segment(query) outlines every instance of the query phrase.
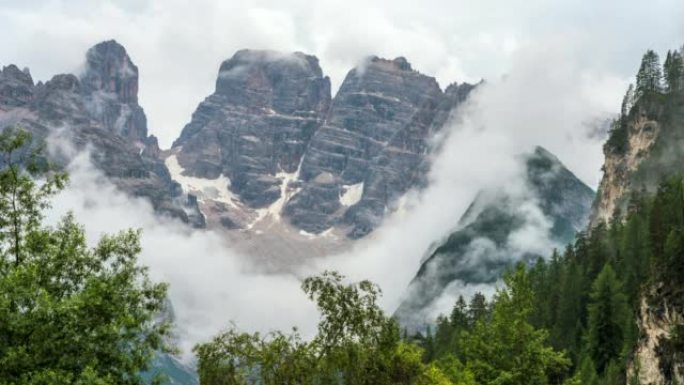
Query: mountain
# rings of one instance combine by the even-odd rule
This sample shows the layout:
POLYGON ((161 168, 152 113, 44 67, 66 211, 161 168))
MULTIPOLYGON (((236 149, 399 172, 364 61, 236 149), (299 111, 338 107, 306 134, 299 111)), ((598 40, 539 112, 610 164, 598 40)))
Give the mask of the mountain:
POLYGON ((447 113, 464 100, 472 85, 451 86, 443 93, 434 78, 420 74, 403 58, 389 60, 373 57, 348 73, 334 99, 330 98, 330 81, 324 75, 315 57, 299 53, 288 54, 269 51, 241 50, 221 65, 214 92, 200 104, 166 158, 167 165, 182 185, 186 177, 195 178, 185 189, 199 195, 201 208, 209 224, 230 229, 267 229, 272 232, 274 221, 307 238, 331 231, 346 233, 349 238, 361 238, 379 225, 386 211, 409 189, 417 186, 426 171, 427 140, 446 122, 447 113), (212 180, 222 192, 213 197, 195 188, 212 180))
MULTIPOLYGON (((452 110, 462 103, 474 86, 453 84, 442 91, 434 78, 416 71, 404 57, 389 60, 372 56, 348 73, 335 97, 331 97, 330 80, 324 74, 316 57, 299 52, 291 53, 257 50, 240 50, 220 65, 214 92, 201 102, 170 150, 161 151, 154 136, 148 134, 145 112, 138 102, 138 69, 122 46, 113 40, 97 44, 87 52, 81 75, 57 75, 45 83, 34 83, 29 72, 10 64, 0 72, 0 128, 15 126, 29 129, 38 140, 74 145, 76 151, 90 148, 94 164, 121 189, 134 196, 148 197, 157 212, 179 219, 195 227, 205 227, 221 231, 247 254, 262 256, 274 249, 284 250, 284 261, 329 253, 377 229, 387 212, 397 209, 399 198, 410 189, 424 187, 429 166, 430 138, 445 125, 452 110)), ((77 152, 51 145, 58 163, 66 164, 77 152)))
MULTIPOLYGON (((644 199, 651 199, 658 193, 665 194, 660 184, 667 178, 682 175, 684 159, 684 71, 681 67, 682 59, 681 50, 669 51, 663 67, 656 53, 650 50, 645 54, 633 88, 632 84, 624 97, 620 116, 614 121, 609 138, 604 147, 605 161, 603 167, 604 174, 600 184, 597 198, 593 208, 591 224, 593 228, 608 224, 621 223, 628 214, 639 210, 637 202, 644 199)), ((640 288, 640 296, 636 311, 639 336, 628 371, 633 379, 637 367, 639 373, 636 381, 643 384, 658 384, 681 383, 684 379, 684 361, 681 347, 673 346, 673 337, 680 335, 684 316, 681 276, 673 278, 664 273, 673 268, 655 264, 653 260, 665 259, 669 250, 659 250, 651 255, 639 255, 651 268, 649 281, 640 288)), ((647 213, 651 232, 648 239, 651 244, 659 243, 657 229, 673 225, 654 212, 647 213)), ((664 234, 668 242, 674 242, 673 234, 664 234)))
POLYGON ((66 164, 73 156, 75 152, 68 149, 73 145, 78 150, 92 148, 91 156, 95 165, 120 188, 134 196, 147 197, 159 213, 173 217, 198 227, 202 226, 202 219, 193 203, 186 201, 178 184, 174 182, 159 156, 160 152, 156 137, 148 135, 145 115, 137 100, 138 84, 138 71, 123 47, 114 41, 106 41, 93 47, 87 52, 85 66, 80 77, 69 74, 56 75, 49 81, 35 84, 28 70, 20 70, 14 65, 5 66, 0 73, 0 128, 19 127, 29 130, 39 142, 50 138, 55 162, 66 164))
POLYGON ((524 167, 524 188, 521 192, 511 186, 481 191, 460 219, 458 227, 442 241, 429 250, 395 315, 403 326, 414 330, 432 321, 434 309, 430 308, 444 295, 450 295, 450 288, 457 288, 463 292, 465 285, 493 284, 500 279, 502 272, 517 261, 532 261, 541 256, 550 255, 553 247, 560 247, 574 239, 576 233, 585 227, 595 193, 574 175, 553 155, 539 146, 532 153, 524 156, 522 160, 524 167))
POLYGON ((386 209, 410 188, 416 186, 421 175, 418 166, 428 152, 427 141, 435 130, 432 125, 439 103, 444 96, 434 78, 420 74, 403 58, 387 60, 374 57, 362 66, 354 69, 348 73, 335 98, 326 122, 316 134, 302 162, 300 177, 303 183, 301 190, 285 206, 285 215, 289 217, 292 224, 308 232, 318 233, 337 225, 349 226, 348 236, 356 238, 366 235, 380 223, 386 209), (328 199, 337 196, 341 199, 328 199))

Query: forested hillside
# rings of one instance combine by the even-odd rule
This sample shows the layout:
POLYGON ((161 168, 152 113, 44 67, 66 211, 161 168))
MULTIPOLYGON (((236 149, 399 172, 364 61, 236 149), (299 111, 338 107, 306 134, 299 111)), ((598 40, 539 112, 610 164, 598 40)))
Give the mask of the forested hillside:
MULTIPOLYGON (((684 182, 682 175, 684 120, 684 64, 681 51, 669 51, 662 69, 657 53, 649 50, 644 56, 634 86, 630 85, 623 101, 621 114, 615 121, 604 150, 606 154, 605 174, 595 206, 593 226, 578 235, 577 240, 561 253, 555 252, 549 260, 541 259, 527 269, 534 299, 528 320, 534 327, 548 331, 547 341, 554 349, 565 352, 572 363, 563 377, 578 384, 668 384, 681 383, 683 374, 684 326, 684 182)), ((496 320, 484 310, 496 304, 487 305, 483 296, 476 295, 468 307, 462 298, 455 304, 453 312, 438 319, 435 331, 416 337, 426 350, 428 359, 441 359, 454 354, 469 363, 465 352, 472 348, 468 336, 478 329, 479 318, 490 324, 496 320)))
MULTIPOLYGON (((628 376, 634 384, 646 383, 639 381, 640 364, 634 354, 638 340, 643 337, 637 323, 643 300, 648 307, 658 308, 665 299, 671 307, 682 310, 684 287, 684 180, 680 177, 672 177, 661 184, 654 197, 635 194, 630 201, 629 210, 624 219, 616 219, 608 225, 600 225, 580 235, 574 245, 569 245, 563 253, 555 253, 549 261, 542 259, 527 269, 532 304, 527 319, 533 327, 547 331, 547 341, 552 348, 565 353, 571 364, 563 376, 579 384, 624 384, 628 376)), ((495 297, 493 304, 487 304, 482 296, 475 296, 468 306, 462 298, 456 303, 451 314, 438 318, 435 332, 417 339, 427 352, 427 360, 440 360, 453 355, 464 360, 465 366, 472 365, 466 353, 473 349, 472 335, 477 334, 479 329, 496 325, 497 320, 489 309, 498 305, 495 297)), ((684 341, 681 323, 672 335, 663 339, 662 362, 667 363, 662 369, 668 382, 672 384, 676 363, 681 363, 684 341)), ((494 356, 505 354, 506 350, 496 346, 505 343, 511 335, 503 335, 501 340, 494 337, 486 340, 494 356)), ((520 354, 520 350, 511 352, 510 361, 520 354)))

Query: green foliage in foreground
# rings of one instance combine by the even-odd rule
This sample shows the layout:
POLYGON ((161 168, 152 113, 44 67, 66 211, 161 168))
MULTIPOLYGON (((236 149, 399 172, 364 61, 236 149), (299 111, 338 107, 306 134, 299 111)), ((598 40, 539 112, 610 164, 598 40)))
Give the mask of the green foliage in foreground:
POLYGON ((49 199, 66 185, 66 175, 50 169, 39 151, 30 149, 31 136, 24 131, 7 131, 0 135, 0 154, 2 165, 0 172, 0 384, 96 384, 141 384, 138 373, 147 368, 154 351, 163 347, 169 325, 152 321, 162 308, 166 292, 166 285, 152 283, 148 278, 146 270, 138 265, 136 257, 140 251, 139 232, 131 230, 102 237, 94 248, 87 247, 84 230, 69 214, 54 227, 42 225, 42 213, 49 205, 49 199))
POLYGON ((200 383, 208 385, 249 384, 326 384, 367 385, 400 384, 412 385, 485 384, 547 384, 564 373, 570 364, 569 360, 546 344, 547 332, 533 327, 528 320, 534 301, 528 273, 522 265, 505 276, 506 286, 495 295, 491 312, 478 306, 485 298, 481 297, 472 302, 474 328, 458 335, 466 349, 462 352, 442 354, 438 359, 430 359, 426 351, 413 342, 402 340, 395 321, 385 316, 375 301, 380 293, 376 286, 366 281, 355 284, 345 284, 342 275, 332 272, 306 279, 302 288, 317 305, 322 315, 317 334, 310 342, 304 341, 295 330, 289 334, 274 332, 266 335, 243 333, 231 329, 198 348, 200 383))
MULTIPOLYGON (((197 347, 200 380, 202 384, 216 385, 231 384, 396 384, 452 384, 447 374, 435 364, 425 364, 422 359, 424 351, 415 345, 401 341, 398 327, 392 319, 386 317, 376 302, 380 292, 376 285, 366 281, 355 284, 344 284, 344 277, 334 272, 326 272, 320 276, 308 278, 303 283, 304 292, 317 304, 322 316, 318 329, 318 334, 310 341, 304 341, 295 330, 289 334, 276 332, 266 335, 242 333, 230 329, 210 342, 197 347)), ((455 376, 465 376, 459 372, 455 376)))

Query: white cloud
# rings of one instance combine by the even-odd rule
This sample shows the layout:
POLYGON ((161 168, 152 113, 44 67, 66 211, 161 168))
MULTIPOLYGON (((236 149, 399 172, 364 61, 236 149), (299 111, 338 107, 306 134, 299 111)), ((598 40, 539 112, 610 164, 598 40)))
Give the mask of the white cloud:
POLYGON ((347 71, 369 53, 389 57, 406 56, 420 72, 436 76, 443 87, 454 81, 475 81, 481 78, 495 79, 508 72, 516 52, 537 42, 541 35, 563 50, 569 36, 584 35, 583 44, 572 51, 585 65, 601 67, 613 77, 623 79, 632 75, 642 52, 649 47, 662 50, 679 45, 684 34, 684 3, 677 0, 654 0, 646 8, 641 1, 608 0, 597 4, 589 0, 554 2, 535 0, 390 1, 370 0, 323 0, 314 2, 299 0, 224 1, 212 0, 106 0, 94 2, 87 0, 2 0, 0 4, 0 24, 4 26, 0 39, 0 62, 30 67, 37 78, 45 80, 56 73, 76 71, 88 47, 103 39, 115 38, 127 47, 141 74, 140 100, 148 115, 151 131, 160 138, 163 148, 171 145, 199 102, 212 92, 219 64, 240 48, 266 48, 284 51, 298 50, 318 55, 325 73, 332 77, 334 88, 339 85, 347 71))
POLYGON ((299 325, 307 336, 313 332, 317 319, 316 310, 300 290, 300 279, 292 275, 265 275, 255 271, 249 262, 249 257, 235 252, 225 240, 215 233, 193 231, 175 221, 157 217, 148 201, 129 197, 118 190, 91 164, 88 152, 77 154, 69 166, 70 186, 57 196, 52 209, 48 214, 48 221, 54 223, 68 211, 73 211, 78 221, 85 226, 89 243, 93 245, 102 234, 115 232, 128 228, 143 228, 141 263, 151 267, 150 273, 154 280, 170 283, 169 296, 174 308, 181 348, 187 357, 195 343, 207 340, 233 322, 242 330, 255 331, 286 330, 299 325))

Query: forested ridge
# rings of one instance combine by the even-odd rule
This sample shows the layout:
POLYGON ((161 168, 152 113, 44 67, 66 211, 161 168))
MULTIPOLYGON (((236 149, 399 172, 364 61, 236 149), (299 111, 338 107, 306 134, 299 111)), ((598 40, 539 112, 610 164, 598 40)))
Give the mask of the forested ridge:
MULTIPOLYGON (((662 68, 657 54, 649 49, 644 56, 634 85, 630 85, 623 100, 620 116, 614 120, 605 150, 608 155, 624 154, 630 145, 629 136, 639 118, 651 119, 658 126, 660 137, 654 143, 635 172, 629 176, 632 189, 621 200, 609 223, 600 223, 577 235, 575 242, 547 259, 540 258, 534 265, 525 267, 533 297, 527 320, 534 328, 545 331, 547 345, 563 353, 571 362, 561 376, 548 378, 549 383, 610 384, 639 384, 639 363, 634 354, 638 338, 643 338, 637 324, 640 308, 644 306, 664 311, 663 302, 680 313, 684 304, 684 188, 681 141, 684 133, 684 63, 681 50, 669 51, 662 68)), ((472 335, 485 325, 495 323, 492 310, 497 308, 498 295, 491 304, 485 304, 483 295, 475 295, 468 304, 460 297, 450 314, 438 317, 434 331, 428 330, 414 338, 425 349, 428 362, 454 356, 467 366, 473 366, 467 352, 472 349, 472 335)), ((684 325, 674 326, 673 334, 660 344, 661 361, 671 365, 660 368, 669 384, 675 382, 672 363, 681 362, 684 345, 684 325)), ((501 342, 490 338, 489 343, 495 345, 501 342)), ((478 383, 499 383, 481 379, 478 383)), ((506 351, 497 347, 499 353, 506 351)))

